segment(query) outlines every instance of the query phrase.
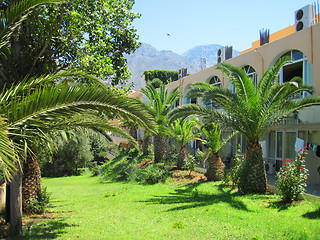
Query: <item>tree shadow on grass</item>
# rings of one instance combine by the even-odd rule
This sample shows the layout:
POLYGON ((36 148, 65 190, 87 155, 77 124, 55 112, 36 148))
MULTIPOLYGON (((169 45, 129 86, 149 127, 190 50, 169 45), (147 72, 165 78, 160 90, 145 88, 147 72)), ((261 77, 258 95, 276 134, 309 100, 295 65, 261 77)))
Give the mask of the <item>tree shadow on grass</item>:
POLYGON ((308 212, 302 215, 302 217, 310 219, 320 219, 320 206, 318 209, 314 211, 308 212))
POLYGON ((270 202, 268 206, 268 208, 270 208, 277 209, 278 211, 278 212, 286 210, 291 206, 289 203, 285 203, 281 201, 276 201, 278 202, 270 202))
POLYGON ((48 222, 43 222, 38 224, 35 224, 35 226, 29 230, 28 230, 23 239, 54 239, 58 237, 60 235, 66 232, 65 229, 69 227, 74 227, 77 225, 72 225, 65 222, 65 219, 59 219, 57 220, 51 220, 48 222))
POLYGON ((23 234, 24 235, 13 238, 8 238, 13 240, 32 239, 55 239, 59 237, 59 235, 68 232, 64 229, 72 227, 76 227, 78 225, 70 224, 66 223, 64 218, 53 219, 49 220, 44 217, 40 217, 42 218, 34 221, 31 221, 29 224, 23 225, 23 234))
POLYGON ((220 193, 216 194, 212 194, 203 192, 199 192, 197 188, 202 182, 197 183, 192 183, 178 189, 166 196, 155 196, 149 200, 143 201, 152 204, 161 204, 166 205, 177 204, 181 204, 180 206, 174 207, 166 211, 172 211, 183 210, 193 208, 206 206, 214 204, 221 203, 219 202, 228 203, 232 207, 236 209, 246 211, 250 211, 244 203, 235 198, 241 194, 237 192, 231 192, 234 190, 229 188, 224 188, 222 184, 218 188, 220 193))

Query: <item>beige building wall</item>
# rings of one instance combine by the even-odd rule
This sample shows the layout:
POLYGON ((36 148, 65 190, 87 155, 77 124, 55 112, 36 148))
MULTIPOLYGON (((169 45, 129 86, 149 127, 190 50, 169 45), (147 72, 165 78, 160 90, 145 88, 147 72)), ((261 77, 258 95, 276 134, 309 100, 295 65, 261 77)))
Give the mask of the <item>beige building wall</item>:
MULTIPOLYGON (((259 79, 266 70, 274 65, 277 60, 285 53, 292 50, 299 50, 305 54, 309 63, 313 65, 313 81, 315 93, 316 95, 320 95, 320 67, 314 67, 316 66, 320 66, 320 24, 318 24, 287 36, 283 37, 268 44, 258 47, 225 61, 226 62, 236 66, 243 67, 250 64, 256 71, 259 79)), ((168 89, 172 89, 182 83, 181 91, 184 92, 188 84, 195 82, 207 82, 214 76, 218 76, 224 87, 228 87, 229 83, 228 79, 224 78, 219 70, 216 69, 217 65, 215 65, 210 67, 167 85, 168 89)))
MULTIPOLYGON (((306 56, 308 63, 312 65, 312 76, 314 91, 314 95, 320 96, 320 24, 317 24, 295 33, 292 26, 282 31, 277 32, 275 35, 272 35, 271 42, 262 46, 259 46, 258 41, 254 42, 251 49, 242 52, 240 55, 225 61, 235 66, 243 67, 248 65, 254 68, 257 74, 258 81, 266 70, 274 65, 279 58, 288 51, 295 50, 301 51, 306 56)), ((181 84, 181 90, 183 94, 185 94, 190 84, 196 82, 209 82, 212 77, 217 76, 221 81, 223 87, 229 88, 229 80, 223 76, 221 72, 216 69, 218 65, 215 65, 174 82, 167 85, 169 91, 181 84)), ((313 107, 299 112, 299 119, 301 119, 303 123, 298 125, 293 125, 291 130, 297 132, 303 130, 312 131, 312 141, 320 146, 320 107, 313 107)), ((309 170, 310 175, 308 181, 309 184, 320 184, 320 177, 316 169, 320 164, 320 159, 311 151, 306 164, 309 170)), ((282 131, 286 134, 286 130, 278 126, 276 131, 282 131)), ((267 143, 269 139, 264 139, 267 143)), ((181 99, 180 105, 183 101, 181 99)), ((267 138, 268 134, 267 132, 266 137, 267 138)))

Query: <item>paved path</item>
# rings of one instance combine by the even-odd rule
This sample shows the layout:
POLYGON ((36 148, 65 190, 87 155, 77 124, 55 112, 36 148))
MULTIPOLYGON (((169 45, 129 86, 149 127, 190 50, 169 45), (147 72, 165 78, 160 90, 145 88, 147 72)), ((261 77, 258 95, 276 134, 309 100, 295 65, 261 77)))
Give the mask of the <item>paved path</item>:
MULTIPOLYGON (((307 185, 306 189, 306 193, 313 195, 318 196, 320 197, 320 185, 318 184, 314 184, 316 185, 307 185)), ((272 174, 268 174, 267 177, 269 186, 270 185, 275 186, 276 179, 276 175, 272 174)))

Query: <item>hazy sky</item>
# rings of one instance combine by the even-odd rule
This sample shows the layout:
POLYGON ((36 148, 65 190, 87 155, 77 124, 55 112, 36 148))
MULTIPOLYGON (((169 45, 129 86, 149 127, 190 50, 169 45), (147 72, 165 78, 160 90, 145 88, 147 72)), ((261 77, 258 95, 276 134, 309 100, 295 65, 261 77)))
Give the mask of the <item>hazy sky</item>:
POLYGON ((141 18, 134 21, 134 25, 137 29, 141 41, 152 45, 159 50, 171 50, 179 54, 184 52, 191 48, 199 45, 216 44, 232 46, 237 50, 242 51, 251 47, 252 42, 259 39, 259 29, 270 29, 270 33, 272 33, 294 24, 294 12, 299 9, 309 4, 316 3, 318 1, 300 0, 247 0, 243 1, 233 0, 226 1, 206 0, 136 0, 132 11, 142 14, 141 18))

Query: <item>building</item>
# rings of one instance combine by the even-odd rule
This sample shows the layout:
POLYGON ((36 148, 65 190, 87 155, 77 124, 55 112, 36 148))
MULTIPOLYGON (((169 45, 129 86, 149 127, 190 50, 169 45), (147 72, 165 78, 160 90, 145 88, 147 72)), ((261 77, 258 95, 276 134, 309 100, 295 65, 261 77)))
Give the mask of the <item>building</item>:
MULTIPOLYGON (((291 26, 275 33, 268 35, 266 39, 256 41, 252 43, 252 48, 242 51, 239 56, 222 60, 236 66, 242 67, 253 80, 257 84, 264 71, 271 67, 283 56, 287 55, 292 57, 293 62, 284 67, 279 76, 280 83, 290 80, 293 76, 299 76, 303 78, 304 83, 312 85, 314 89, 314 95, 320 96, 320 25, 316 16, 314 6, 309 5, 294 12, 296 19, 295 23, 291 26), (308 20, 303 19, 307 14, 308 20), (303 14, 301 18, 301 10, 303 14), (301 23, 302 20, 306 22, 301 23)), ((317 106, 302 110, 295 117, 284 120, 282 124, 270 128, 261 140, 266 164, 266 169, 268 173, 273 173, 280 168, 281 164, 287 159, 294 159, 296 153, 295 148, 309 144, 315 150, 320 143, 320 107, 317 106)), ((188 89, 190 84, 196 82, 205 82, 219 86, 232 89, 233 87, 229 82, 215 66, 212 66, 196 73, 182 78, 177 81, 166 85, 169 90, 181 84, 181 90, 184 96, 188 89)), ((316 151, 311 150, 306 160, 306 166, 309 170, 308 184, 320 184, 320 157, 316 156, 316 151)), ((233 140, 232 147, 223 151, 226 158, 235 149, 234 145, 238 143, 242 144, 242 149, 246 149, 246 139, 240 135, 237 139, 233 140)), ((190 103, 202 104, 200 99, 189 99, 183 97, 178 105, 190 103)), ((265 36, 265 34, 259 34, 265 36)))

